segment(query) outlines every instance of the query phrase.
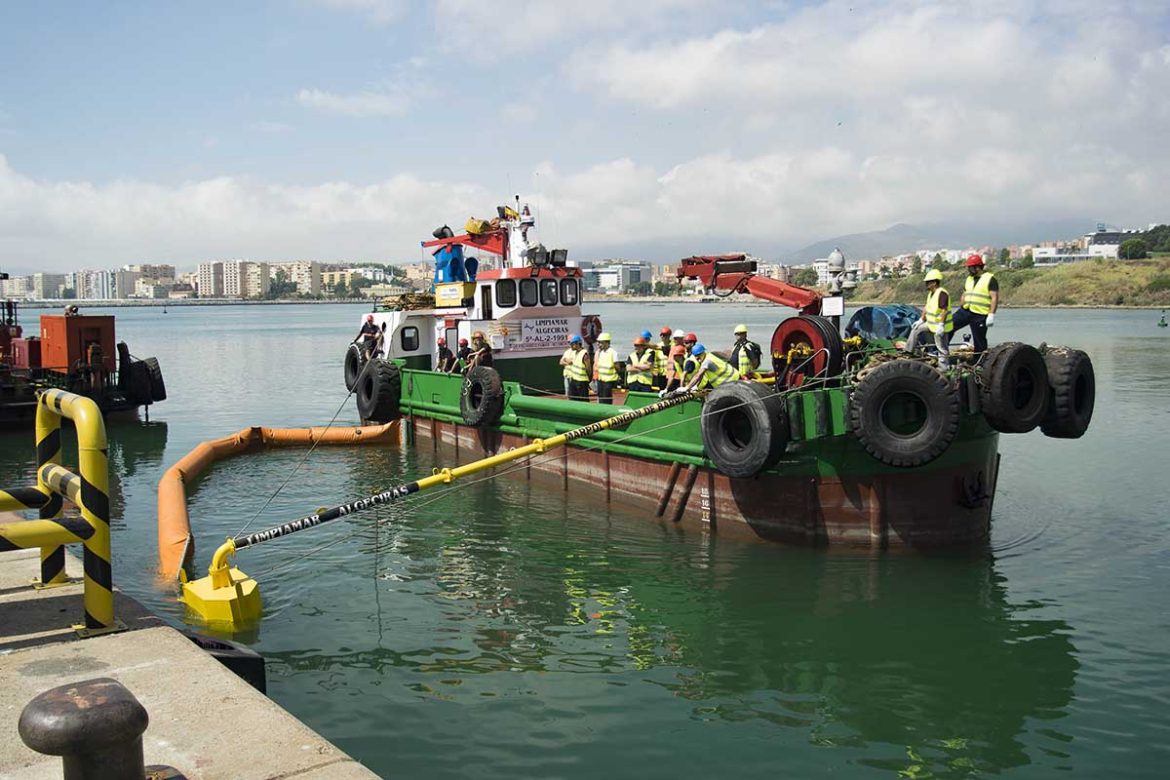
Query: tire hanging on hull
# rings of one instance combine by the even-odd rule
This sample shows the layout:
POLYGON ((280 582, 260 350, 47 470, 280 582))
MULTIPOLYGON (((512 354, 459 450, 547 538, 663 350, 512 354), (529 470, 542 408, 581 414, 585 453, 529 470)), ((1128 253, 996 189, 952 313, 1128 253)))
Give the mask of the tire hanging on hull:
POLYGON ((706 454, 721 472, 730 477, 741 478, 751 477, 775 464, 784 453, 788 440, 788 424, 784 401, 769 386, 754 382, 727 382, 717 388, 704 400, 701 421, 701 433, 706 454))
POLYGON ((493 368, 485 366, 475 366, 467 373, 462 386, 460 397, 460 410, 465 423, 472 426, 487 427, 496 425, 501 418, 504 406, 504 394, 502 381, 498 372, 493 368))
POLYGON ((1009 342, 995 345, 986 353, 983 363, 981 388, 981 405, 987 421, 995 430, 1006 433, 1028 433, 1039 425, 1046 413, 1049 391, 1048 377, 1044 358, 1034 346, 1018 342, 1009 342))
POLYGON ((401 376, 397 365, 380 358, 375 358, 357 384, 355 390, 357 398, 357 409, 362 419, 370 422, 385 423, 398 418, 401 392, 401 376))
POLYGON ((346 351, 343 365, 345 386, 348 391, 354 391, 364 363, 364 360, 361 347, 355 343, 348 346, 346 351))
POLYGON ((960 422, 959 394, 952 391, 945 376, 927 364, 913 360, 895 360, 877 366, 857 384, 849 400, 848 415, 849 426, 866 451, 879 461, 897 467, 910 468, 924 465, 934 460, 947 450, 957 435, 960 422))
POLYGON ((1092 417, 1095 400, 1095 374, 1091 360, 1085 352, 1067 347, 1049 347, 1044 352, 1048 383, 1048 407, 1041 424, 1041 431, 1048 437, 1073 439, 1081 437, 1087 429, 1092 417))

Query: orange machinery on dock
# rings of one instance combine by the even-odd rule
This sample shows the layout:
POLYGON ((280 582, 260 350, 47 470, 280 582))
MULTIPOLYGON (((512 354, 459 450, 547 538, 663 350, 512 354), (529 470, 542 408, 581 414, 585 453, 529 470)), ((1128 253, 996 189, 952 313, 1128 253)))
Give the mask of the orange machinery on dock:
POLYGON ((106 315, 69 315, 54 314, 41 316, 40 364, 43 369, 68 374, 83 366, 93 367, 100 364, 108 375, 112 375, 116 366, 115 331, 114 317, 106 315))

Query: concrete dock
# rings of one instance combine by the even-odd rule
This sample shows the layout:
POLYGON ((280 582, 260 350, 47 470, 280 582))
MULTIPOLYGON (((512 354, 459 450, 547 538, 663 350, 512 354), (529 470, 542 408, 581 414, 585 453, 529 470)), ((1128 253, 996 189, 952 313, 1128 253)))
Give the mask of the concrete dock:
MULTIPOLYGON (((100 677, 111 677, 127 687, 149 712, 150 723, 143 737, 145 764, 171 765, 192 780, 254 780, 295 777, 306 780, 376 778, 372 773, 238 677, 124 593, 116 593, 115 616, 127 625, 128 631, 80 640, 70 626, 83 616, 80 561, 69 556, 66 570, 76 583, 37 591, 29 583, 40 573, 37 549, 0 554, 0 730, 0 778, 19 780, 59 780, 62 776, 62 759, 28 750, 18 735, 17 723, 24 706, 38 694, 57 686, 100 677)), ((18 519, 0 512, 0 522, 18 519)))

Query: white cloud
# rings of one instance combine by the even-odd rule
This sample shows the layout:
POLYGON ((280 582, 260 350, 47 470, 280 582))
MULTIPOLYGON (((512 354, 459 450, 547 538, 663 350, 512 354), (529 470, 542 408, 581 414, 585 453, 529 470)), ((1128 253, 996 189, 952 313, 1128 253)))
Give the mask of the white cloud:
POLYGON ((403 0, 312 0, 317 4, 325 7, 354 12, 363 15, 373 23, 377 25, 385 25, 399 20, 405 13, 409 4, 403 0))
POLYGON ((410 105, 410 99, 401 93, 368 91, 346 94, 339 94, 314 88, 310 89, 305 88, 298 91, 296 99, 303 106, 327 113, 356 117, 393 116, 404 114, 410 105))
POLYGON ((354 117, 399 116, 406 114, 420 97, 433 92, 430 88, 425 73, 427 62, 425 58, 415 57, 395 65, 390 76, 359 91, 351 93, 339 93, 316 88, 301 88, 296 95, 296 100, 301 106, 325 113, 354 117))
POLYGON ((511 0, 505 6, 477 0, 437 0, 434 4, 435 27, 441 35, 441 41, 447 48, 476 60, 494 61, 522 51, 542 50, 566 40, 603 31, 626 33, 636 30, 669 29, 672 18, 689 19, 727 5, 713 0, 593 0, 589 3, 569 3, 546 0, 511 0))

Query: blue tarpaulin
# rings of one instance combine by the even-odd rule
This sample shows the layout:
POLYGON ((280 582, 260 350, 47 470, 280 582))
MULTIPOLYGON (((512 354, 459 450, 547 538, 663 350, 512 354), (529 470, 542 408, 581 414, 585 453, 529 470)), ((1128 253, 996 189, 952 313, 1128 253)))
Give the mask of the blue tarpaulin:
POLYGON ((903 339, 907 337, 913 324, 920 317, 920 310, 915 306, 896 304, 898 305, 869 306, 859 309, 851 318, 845 330, 846 336, 860 335, 865 339, 871 341, 882 339, 887 340, 903 339))

